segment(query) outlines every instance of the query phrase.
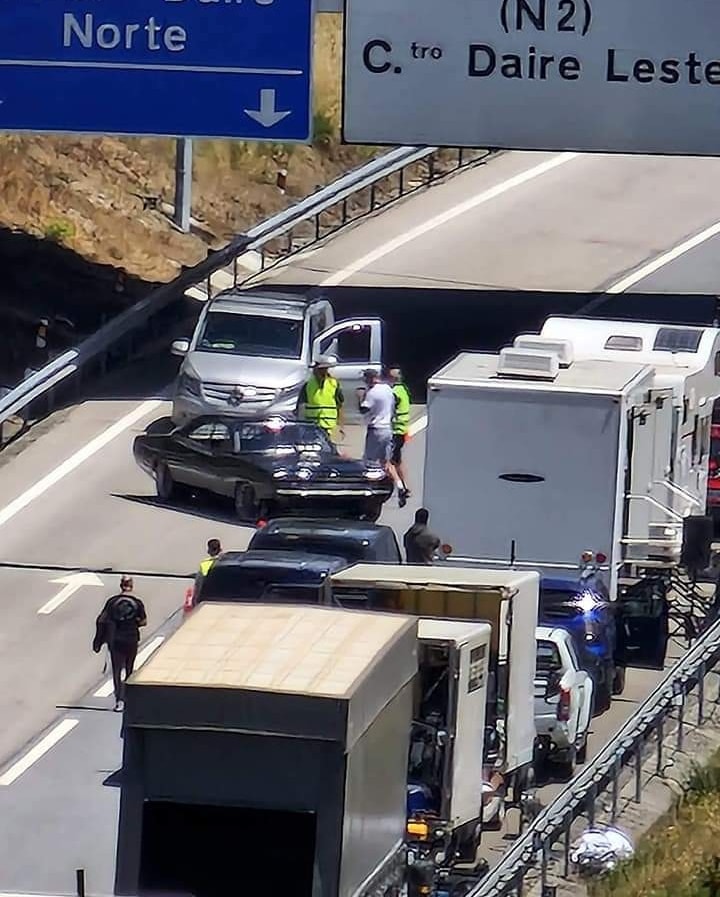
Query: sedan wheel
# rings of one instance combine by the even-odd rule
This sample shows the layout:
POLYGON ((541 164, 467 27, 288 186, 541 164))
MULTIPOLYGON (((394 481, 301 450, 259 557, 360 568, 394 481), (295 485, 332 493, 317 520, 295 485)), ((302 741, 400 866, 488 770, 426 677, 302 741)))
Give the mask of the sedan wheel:
POLYGON ((157 468, 155 473, 156 485, 156 489, 158 497, 165 501, 173 499, 177 494, 177 486, 171 475, 169 468, 164 464, 160 464, 157 468))

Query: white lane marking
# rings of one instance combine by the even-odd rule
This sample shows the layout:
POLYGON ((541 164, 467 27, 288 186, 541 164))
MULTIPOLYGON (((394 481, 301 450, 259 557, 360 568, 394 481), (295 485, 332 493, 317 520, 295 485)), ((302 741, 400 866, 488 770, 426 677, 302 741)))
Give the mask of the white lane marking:
POLYGON ((145 416, 162 405, 162 400, 149 400, 143 402, 129 413, 117 421, 39 480, 22 494, 0 510, 0 526, 6 523, 33 501, 99 451, 145 416))
POLYGON ((104 583, 102 579, 94 573, 88 572, 80 572, 63 577, 56 578, 50 581, 51 583, 65 584, 63 588, 37 611, 38 614, 46 615, 51 613, 60 606, 77 591, 85 586, 100 587, 104 587, 104 583))
POLYGON ((8 786, 12 784, 36 762, 40 759, 78 724, 79 720, 72 718, 64 718, 24 755, 9 768, 0 778, 0 787, 8 786))
POLYGON ((320 286, 336 286, 346 281, 355 274, 387 255, 398 250, 407 244, 444 225, 450 221, 496 198, 577 158, 581 154, 567 152, 555 156, 480 193, 454 206, 381 245, 320 282, 320 286))
POLYGON ((720 233, 720 222, 718 222, 691 237, 647 263, 635 271, 619 280, 605 291, 608 294, 621 294, 640 281, 704 242, 720 233))
MULTIPOLYGON (((139 669, 160 646, 164 640, 164 636, 156 636, 141 650, 138 653, 136 661, 135 669, 139 669)), ((113 682, 111 677, 93 693, 93 697, 102 698, 108 698, 113 692, 113 682)))

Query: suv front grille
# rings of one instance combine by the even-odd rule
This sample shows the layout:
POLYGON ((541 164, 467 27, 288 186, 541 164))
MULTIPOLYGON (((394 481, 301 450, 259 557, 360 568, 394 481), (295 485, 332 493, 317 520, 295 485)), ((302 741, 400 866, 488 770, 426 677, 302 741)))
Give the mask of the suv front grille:
POLYGON ((271 388, 263 387, 252 387, 248 385, 233 385, 216 382, 206 382, 201 385, 206 399, 230 405, 250 403, 261 403, 274 401, 278 391, 271 388))

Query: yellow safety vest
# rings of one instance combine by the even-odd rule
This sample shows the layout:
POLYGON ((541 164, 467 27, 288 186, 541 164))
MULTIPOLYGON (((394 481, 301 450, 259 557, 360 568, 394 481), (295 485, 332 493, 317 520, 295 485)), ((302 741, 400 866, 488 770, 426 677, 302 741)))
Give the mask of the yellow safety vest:
POLYGON ((398 383, 393 385, 392 389, 396 399, 396 404, 392 424, 393 433, 399 435, 407 435, 409 428, 411 402, 409 392, 403 383, 398 383))
POLYGON ((339 386, 338 381, 331 377, 326 377, 322 383, 313 374, 307 382, 305 389, 305 420, 316 423, 322 429, 333 430, 337 424, 338 418, 337 393, 339 386))
POLYGON ((215 557, 209 557, 200 562, 199 571, 202 577, 206 576, 211 568, 214 564, 217 558, 215 557))

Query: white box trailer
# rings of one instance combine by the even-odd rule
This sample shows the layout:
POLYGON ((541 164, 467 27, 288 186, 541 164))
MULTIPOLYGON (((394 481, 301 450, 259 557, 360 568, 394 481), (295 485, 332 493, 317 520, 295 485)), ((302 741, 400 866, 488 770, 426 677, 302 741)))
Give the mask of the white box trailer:
POLYGON ((448 564, 427 566, 371 564, 357 564, 330 576, 333 599, 342 606, 394 612, 439 620, 485 621, 491 626, 490 655, 488 674, 487 724, 497 730, 502 746, 498 769, 514 781, 517 792, 525 785, 524 775, 532 763, 535 737, 533 691, 536 652, 535 629, 537 624, 539 581, 538 573, 453 566, 448 564))
POLYGON ((652 365, 654 369, 653 397, 668 396, 668 422, 659 442, 666 451, 666 458, 658 457, 652 474, 652 492, 656 499, 681 515, 705 513, 707 499, 707 484, 713 408, 720 394, 720 329, 712 327, 694 327, 621 320, 558 317, 547 318, 539 336, 519 337, 515 343, 531 345, 539 340, 571 340, 574 358, 630 361, 652 365))
MULTIPOLYGON (((428 422, 424 482, 424 504, 430 510, 433 529, 452 547, 451 561, 461 564, 512 566, 562 576, 578 569, 580 555, 587 550, 606 555, 609 591, 614 594, 627 540, 649 540, 640 523, 628 530, 625 495, 632 494, 633 465, 642 472, 652 465, 653 441, 634 436, 642 418, 645 433, 653 429, 647 423, 658 410, 649 400, 654 374, 652 367, 635 361, 566 360, 562 368, 557 354, 518 348, 497 354, 462 353, 428 381, 428 422)), ((630 506, 652 504, 646 497, 630 500, 630 506)))

